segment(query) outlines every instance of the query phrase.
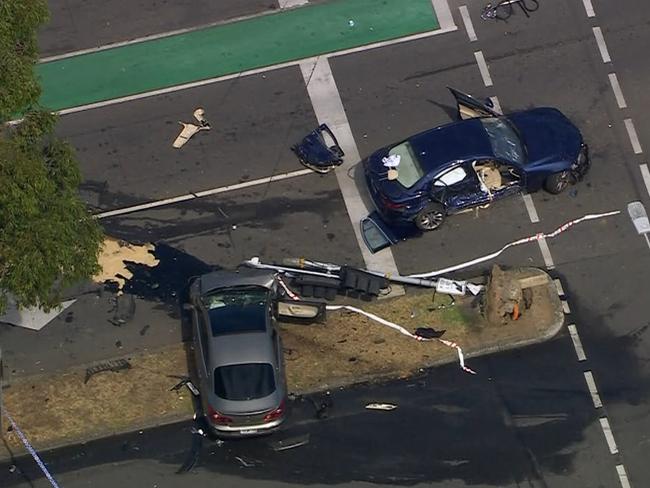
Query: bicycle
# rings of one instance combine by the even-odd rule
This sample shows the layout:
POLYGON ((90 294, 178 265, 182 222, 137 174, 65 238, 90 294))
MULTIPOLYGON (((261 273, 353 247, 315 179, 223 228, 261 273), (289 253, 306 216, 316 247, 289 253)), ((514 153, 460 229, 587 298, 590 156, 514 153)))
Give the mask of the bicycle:
POLYGON ((502 0, 494 4, 490 3, 486 4, 481 14, 481 18, 484 20, 493 19, 502 20, 506 20, 513 14, 513 5, 518 4, 526 16, 526 17, 530 17, 530 12, 536 11, 539 7, 539 0, 502 0))

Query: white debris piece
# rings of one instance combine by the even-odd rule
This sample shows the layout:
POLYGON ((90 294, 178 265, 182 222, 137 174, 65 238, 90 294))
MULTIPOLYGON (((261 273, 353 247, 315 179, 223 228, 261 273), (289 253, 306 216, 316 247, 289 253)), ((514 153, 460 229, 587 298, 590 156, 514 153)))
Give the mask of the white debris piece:
POLYGON ((384 166, 393 169, 399 166, 401 160, 401 156, 398 154, 393 154, 382 158, 382 162, 384 166))
POLYGON ((365 406, 366 409, 375 410, 389 411, 393 410, 397 408, 397 405, 385 403, 370 403, 365 406))
POLYGON ((173 148, 181 148, 192 136, 201 131, 210 129, 210 125, 204 117, 205 111, 201 108, 197 108, 193 114, 195 118, 200 125, 196 125, 179 121, 183 128, 181 132, 177 137, 173 143, 173 148))

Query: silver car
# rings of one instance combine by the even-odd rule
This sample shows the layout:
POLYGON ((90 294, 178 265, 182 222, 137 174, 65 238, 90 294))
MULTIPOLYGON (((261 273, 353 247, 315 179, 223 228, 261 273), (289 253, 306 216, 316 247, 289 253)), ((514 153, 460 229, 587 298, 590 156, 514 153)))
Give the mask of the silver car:
POLYGON ((318 306, 311 308, 298 302, 285 303, 278 299, 276 273, 265 270, 243 268, 238 271, 219 271, 204 275, 192 282, 189 292, 189 303, 184 307, 192 313, 194 352, 202 409, 213 433, 220 437, 237 437, 258 435, 275 431, 286 418, 286 383, 281 339, 276 326, 277 317, 281 314, 296 318, 308 318, 313 311, 313 318, 321 312, 318 306))

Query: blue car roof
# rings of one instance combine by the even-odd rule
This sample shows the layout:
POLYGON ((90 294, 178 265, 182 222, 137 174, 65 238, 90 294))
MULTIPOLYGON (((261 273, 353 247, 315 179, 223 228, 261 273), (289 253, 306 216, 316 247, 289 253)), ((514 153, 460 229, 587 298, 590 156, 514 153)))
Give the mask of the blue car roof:
POLYGON ((437 127, 418 134, 407 139, 421 162, 423 168, 427 173, 443 167, 454 161, 465 161, 470 159, 495 157, 487 135, 479 119, 468 119, 437 127))

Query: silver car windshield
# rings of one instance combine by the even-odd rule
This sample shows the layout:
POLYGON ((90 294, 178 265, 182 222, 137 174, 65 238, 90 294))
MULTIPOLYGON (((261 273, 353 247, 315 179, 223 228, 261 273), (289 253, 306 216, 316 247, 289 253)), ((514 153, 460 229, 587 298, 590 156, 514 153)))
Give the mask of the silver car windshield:
POLYGON ((411 145, 408 141, 406 141, 390 149, 389 156, 398 155, 400 158, 400 162, 396 169, 398 173, 397 180, 400 184, 407 188, 411 187, 421 179, 424 174, 424 172, 420 162, 416 156, 411 145))
POLYGON ((210 321, 211 331, 213 336, 224 334, 265 330, 266 325, 267 303, 269 290, 263 287, 253 286, 243 286, 226 289, 219 289, 201 297, 203 304, 207 310, 210 321))
POLYGON ((494 154, 497 158, 523 165, 525 162, 525 154, 523 145, 517 133, 508 120, 504 117, 485 117, 480 120, 488 136, 494 154))

